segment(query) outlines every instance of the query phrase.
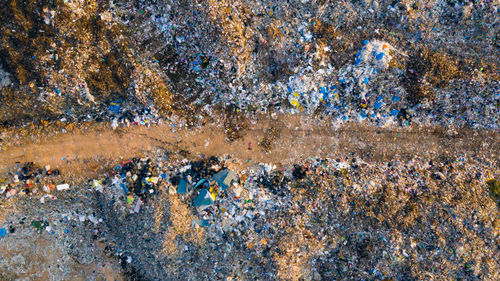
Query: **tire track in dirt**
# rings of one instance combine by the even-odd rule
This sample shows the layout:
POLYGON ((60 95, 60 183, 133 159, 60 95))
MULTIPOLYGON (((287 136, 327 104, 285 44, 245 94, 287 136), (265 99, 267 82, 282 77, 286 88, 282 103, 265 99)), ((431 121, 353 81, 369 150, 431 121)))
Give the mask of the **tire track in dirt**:
POLYGON ((210 156, 228 154, 240 161, 242 166, 263 162, 286 165, 308 157, 325 157, 340 158, 347 153, 356 153, 366 161, 385 161, 396 156, 403 157, 414 155, 424 155, 450 157, 465 153, 469 156, 485 157, 496 159, 500 150, 499 132, 462 130, 451 135, 438 128, 405 128, 387 129, 359 124, 346 125, 336 130, 326 120, 320 121, 310 117, 295 117, 283 117, 276 120, 270 118, 262 119, 249 126, 243 138, 229 142, 222 126, 210 125, 193 129, 180 129, 173 133, 171 125, 165 124, 149 127, 139 126, 125 128, 62 134, 45 139, 36 143, 29 142, 0 151, 0 169, 4 171, 15 163, 35 162, 41 165, 49 165, 76 174, 89 174, 101 168, 103 160, 117 161, 159 149, 165 149, 176 152, 183 150, 188 158, 198 158, 202 155, 210 156), (279 137, 272 142, 272 149, 268 152, 258 145, 264 138, 270 126, 278 129, 279 137), (248 149, 251 142, 252 150, 248 149))

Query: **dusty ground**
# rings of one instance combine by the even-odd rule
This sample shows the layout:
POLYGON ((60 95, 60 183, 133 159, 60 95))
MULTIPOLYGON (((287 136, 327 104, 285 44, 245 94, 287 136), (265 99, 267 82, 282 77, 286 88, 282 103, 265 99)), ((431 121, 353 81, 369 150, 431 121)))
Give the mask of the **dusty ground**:
POLYGON ((478 131, 462 130, 455 132, 448 132, 438 128, 425 128, 387 129, 355 124, 347 125, 336 130, 330 126, 328 120, 321 120, 310 117, 293 116, 276 119, 264 117, 249 126, 243 137, 229 142, 222 126, 210 125, 194 129, 180 129, 173 133, 171 126, 165 124, 152 127, 132 127, 113 130, 100 127, 83 132, 61 133, 55 136, 41 136, 36 142, 27 140, 17 146, 6 146, 0 153, 0 169, 4 170, 15 163, 34 162, 40 165, 50 165, 77 176, 90 176, 100 170, 103 159, 114 160, 129 158, 144 152, 163 148, 183 150, 189 159, 195 159, 202 155, 218 155, 229 154, 234 158, 241 160, 242 165, 250 165, 261 162, 286 165, 308 157, 326 157, 346 154, 352 152, 362 155, 369 161, 388 160, 397 154, 401 156, 427 154, 446 157, 465 153, 472 156, 497 158, 500 150, 500 139, 496 131, 478 131), (271 146, 268 150, 260 144, 266 137, 271 128, 279 132, 279 136, 270 141, 271 146))

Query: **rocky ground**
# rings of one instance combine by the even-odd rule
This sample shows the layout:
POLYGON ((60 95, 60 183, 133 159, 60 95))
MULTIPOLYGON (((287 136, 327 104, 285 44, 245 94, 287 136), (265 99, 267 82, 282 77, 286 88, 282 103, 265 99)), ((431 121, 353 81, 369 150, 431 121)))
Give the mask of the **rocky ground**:
POLYGON ((499 120, 498 47, 498 1, 345 0, 233 1, 211 0, 184 1, 6 0, 0 3, 0 274, 2 280, 500 280, 499 232, 500 228, 499 120), (200 195, 206 194, 201 207, 200 195))

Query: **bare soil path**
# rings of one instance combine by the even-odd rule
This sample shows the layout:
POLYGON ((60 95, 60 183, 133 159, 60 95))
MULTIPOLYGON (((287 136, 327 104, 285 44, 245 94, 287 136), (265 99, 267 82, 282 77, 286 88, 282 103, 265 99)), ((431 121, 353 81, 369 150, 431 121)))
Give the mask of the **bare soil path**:
POLYGON ((482 131, 462 130, 450 133, 438 128, 426 128, 418 127, 390 129, 357 124, 348 124, 335 130, 328 120, 321 120, 310 117, 292 116, 280 118, 261 118, 254 122, 250 122, 241 139, 229 141, 223 127, 215 124, 193 129, 183 128, 173 131, 170 123, 148 127, 138 126, 116 129, 91 129, 83 132, 63 133, 49 137, 41 137, 36 141, 26 141, 21 145, 6 147, 0 154, 0 170, 4 170, 17 163, 30 162, 59 168, 63 171, 82 176, 88 176, 102 168, 99 164, 104 159, 117 161, 159 149, 165 149, 184 152, 187 158, 197 158, 203 155, 207 156, 228 154, 239 160, 243 166, 250 165, 261 162, 285 165, 309 157, 325 157, 340 158, 345 154, 353 152, 363 157, 365 161, 382 161, 391 159, 395 156, 406 157, 413 155, 442 157, 447 158, 462 154, 472 157, 484 157, 497 160, 500 149, 499 133, 494 131, 482 131), (267 140, 269 145, 267 151, 261 144, 263 140, 267 140))

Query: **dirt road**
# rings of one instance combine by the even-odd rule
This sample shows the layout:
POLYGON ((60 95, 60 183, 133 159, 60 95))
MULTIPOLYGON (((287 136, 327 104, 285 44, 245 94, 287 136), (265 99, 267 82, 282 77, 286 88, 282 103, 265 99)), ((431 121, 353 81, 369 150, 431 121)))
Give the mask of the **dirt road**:
POLYGON ((496 159, 500 150, 499 132, 464 130, 449 134, 438 128, 407 128, 389 129, 356 124, 343 126, 337 130, 326 120, 319 120, 309 117, 292 116, 277 119, 263 118, 249 124, 243 137, 234 141, 229 141, 222 125, 211 125, 193 129, 181 128, 174 131, 169 123, 150 127, 138 126, 116 129, 93 129, 83 132, 61 134, 50 137, 40 137, 36 142, 26 141, 21 145, 6 147, 0 153, 0 169, 5 170, 16 163, 30 162, 58 167, 62 170, 83 176, 98 171, 103 160, 120 160, 158 149, 165 149, 184 152, 187 158, 197 158, 201 155, 207 156, 229 154, 240 161, 243 166, 261 162, 285 165, 309 157, 328 157, 339 158, 348 153, 355 152, 367 161, 382 161, 390 159, 397 155, 404 157, 412 155, 427 155, 447 157, 465 153, 468 156, 484 156, 490 159, 496 159), (261 144, 263 140, 268 140, 267 153, 261 144))

